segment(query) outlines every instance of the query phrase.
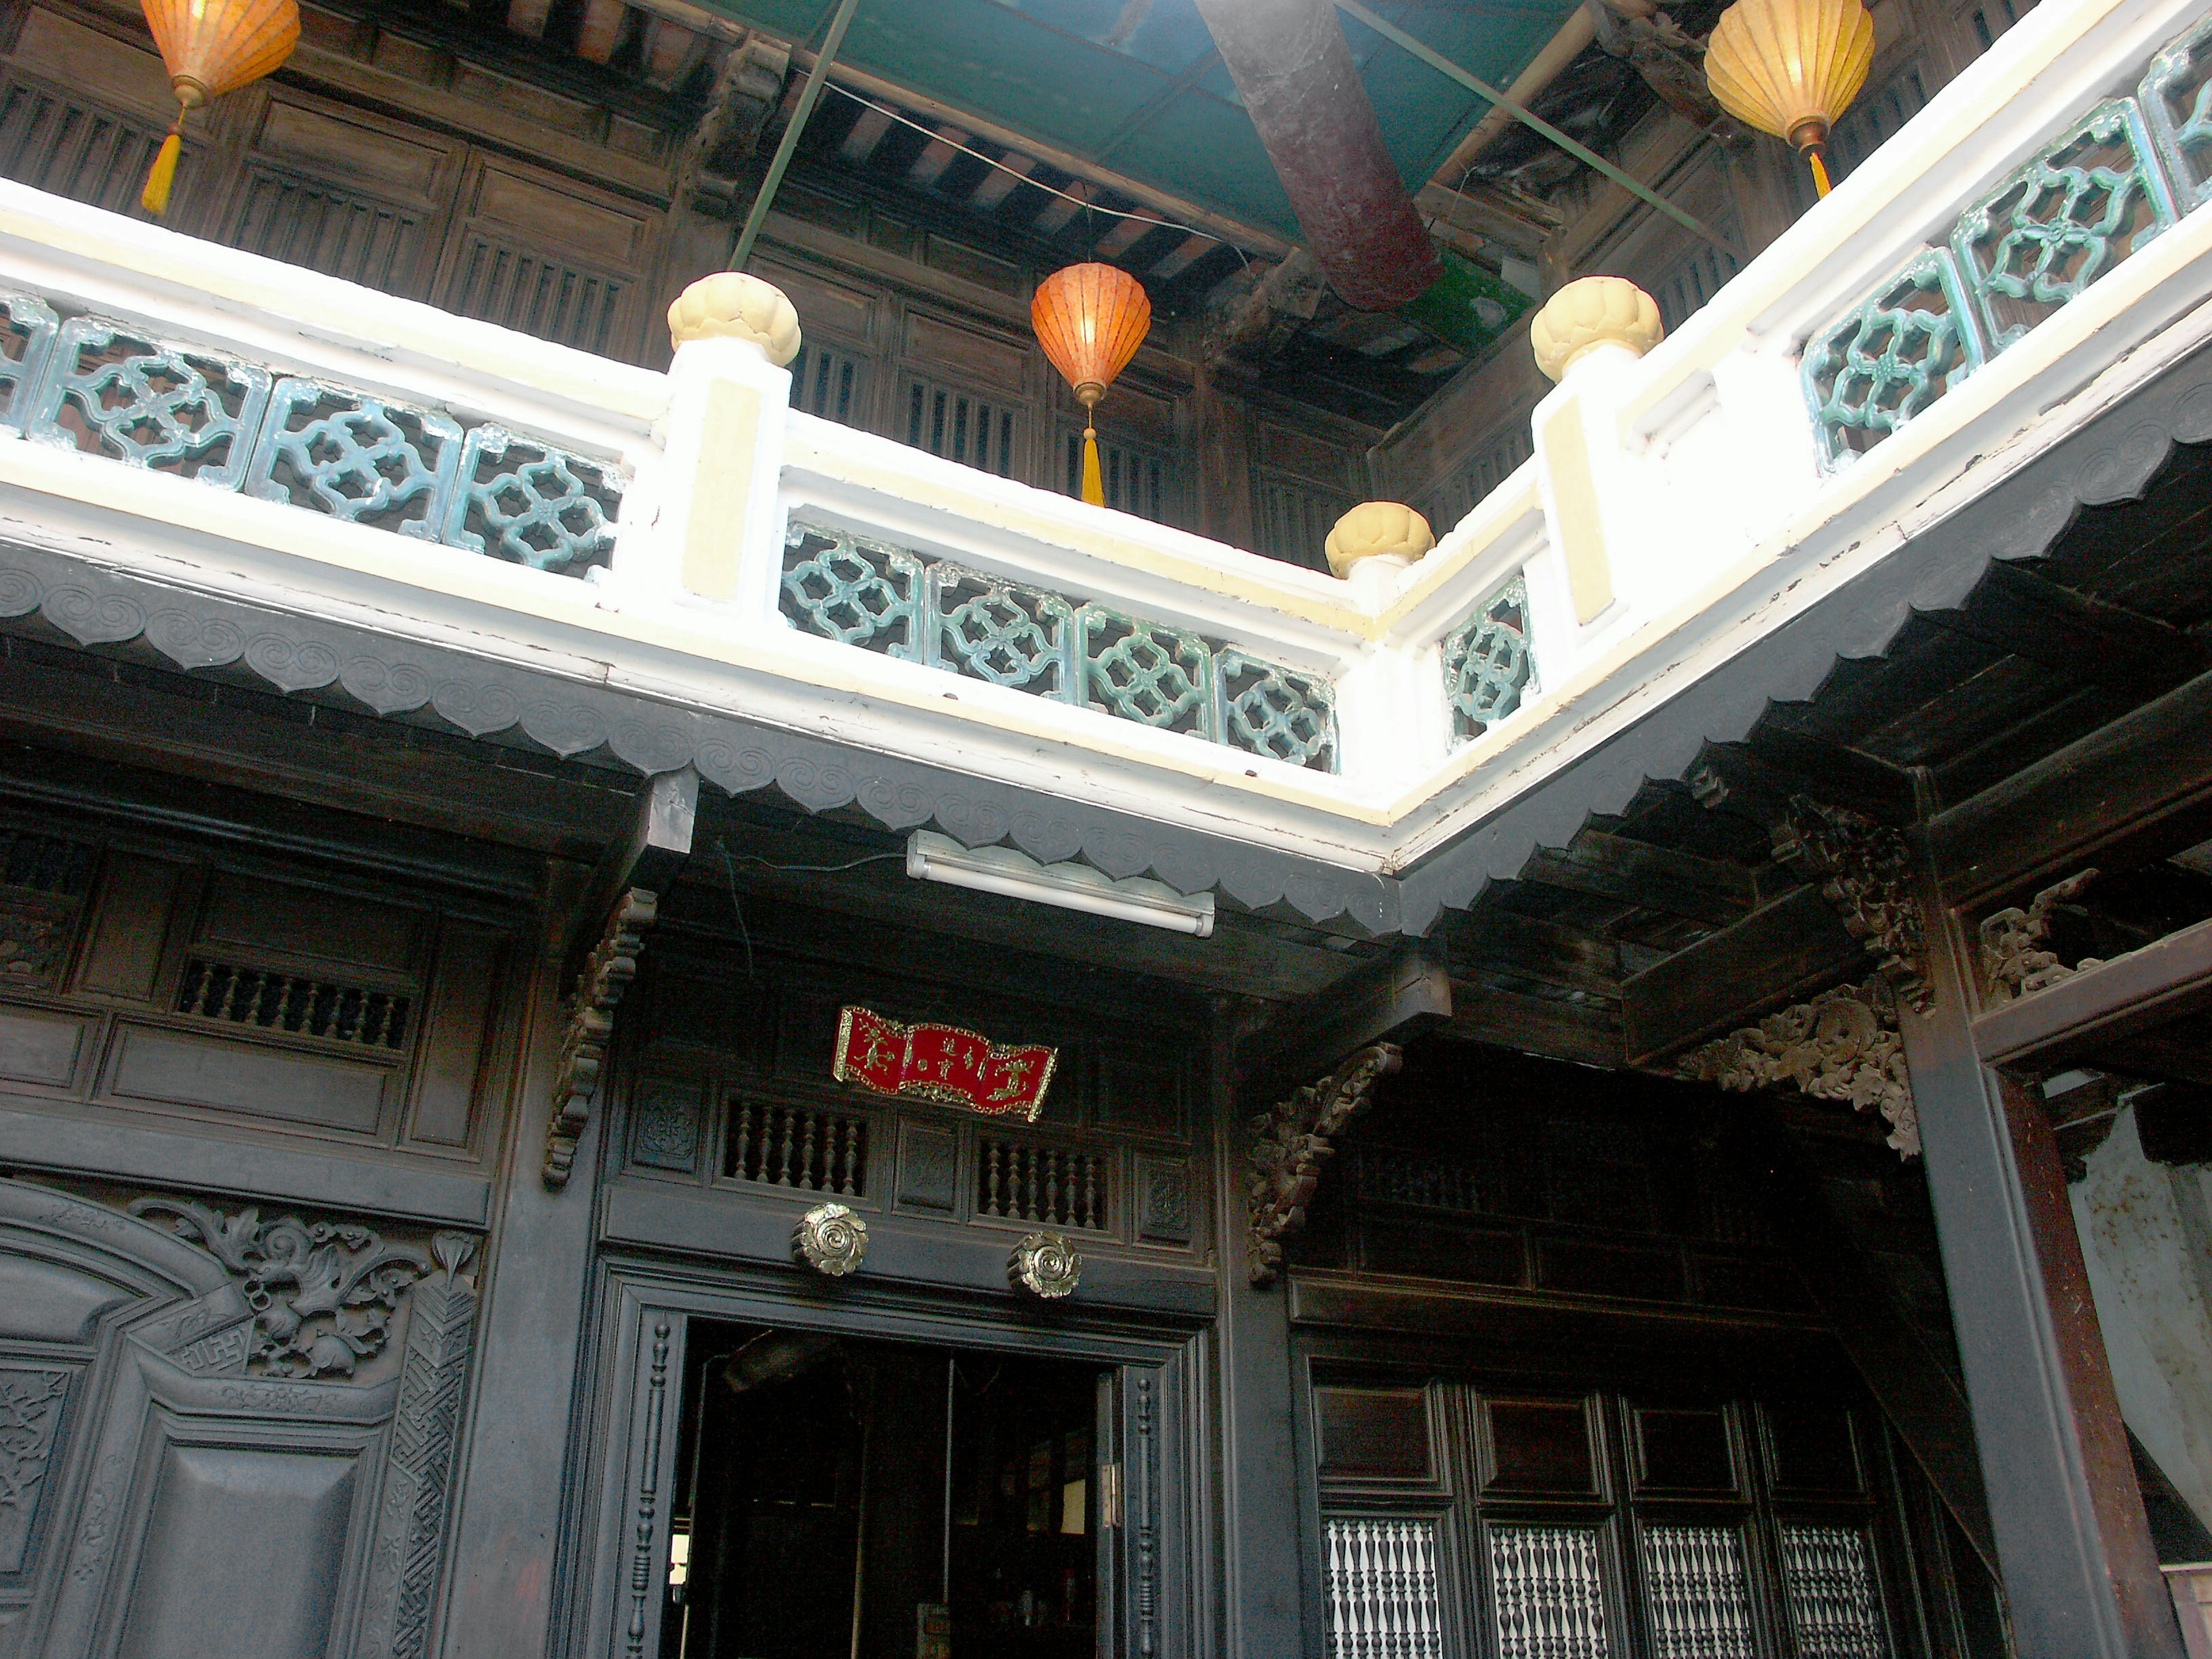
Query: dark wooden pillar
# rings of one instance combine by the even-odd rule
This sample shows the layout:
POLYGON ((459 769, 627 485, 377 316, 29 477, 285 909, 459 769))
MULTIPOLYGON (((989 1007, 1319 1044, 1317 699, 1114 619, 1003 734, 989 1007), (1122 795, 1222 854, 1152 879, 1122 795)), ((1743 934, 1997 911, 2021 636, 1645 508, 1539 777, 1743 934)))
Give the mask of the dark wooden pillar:
POLYGON ((1929 1018, 1900 1015, 1953 1312, 2011 1621, 2021 1659, 2182 1659, 2183 1645, 2153 1550, 2068 1200, 2063 1170, 2047 1120, 2030 1091, 1982 1064, 1970 1026, 1966 943, 1931 881, 1923 883, 1936 1010, 1929 1018))
POLYGON ((549 1189, 543 1177, 546 1125, 567 1019, 561 997, 562 961, 550 953, 536 968, 524 1027, 486 1271, 480 1366, 465 1435, 442 1653, 454 1659, 544 1659, 558 1614, 564 1491, 593 1243, 595 1173, 607 1113, 599 1110, 579 1142, 568 1187, 549 1189))
POLYGON ((1214 1049, 1213 1124, 1216 1212, 1219 1218, 1218 1410, 1224 1587, 1221 1651, 1224 1659, 1319 1659, 1322 1649, 1316 1545, 1303 1533, 1293 1413, 1303 1407, 1292 1388, 1285 1285, 1256 1290, 1247 1265, 1247 1133, 1235 1096, 1224 1021, 1218 1021, 1214 1049))

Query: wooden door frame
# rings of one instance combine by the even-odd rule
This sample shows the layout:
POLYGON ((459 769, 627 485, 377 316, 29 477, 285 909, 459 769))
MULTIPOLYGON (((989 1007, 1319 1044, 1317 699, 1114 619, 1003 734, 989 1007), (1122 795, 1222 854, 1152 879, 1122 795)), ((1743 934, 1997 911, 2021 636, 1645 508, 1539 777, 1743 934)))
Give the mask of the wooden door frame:
POLYGON ((796 1267, 784 1273, 745 1264, 690 1265, 611 1259, 600 1269, 591 1379, 577 1432, 576 1492, 559 1577, 571 1588, 557 1652, 579 1659, 649 1659, 657 1656, 687 1343, 693 1320, 830 1330, 865 1338, 1086 1361, 1120 1369, 1122 1517, 1115 1626, 1125 1653, 1182 1659, 1194 1652, 1200 1540, 1207 1535, 1198 1505, 1207 1484, 1197 1449, 1211 1344, 1207 1330, 1077 1306, 1061 1309, 906 1284, 829 1281, 796 1267))

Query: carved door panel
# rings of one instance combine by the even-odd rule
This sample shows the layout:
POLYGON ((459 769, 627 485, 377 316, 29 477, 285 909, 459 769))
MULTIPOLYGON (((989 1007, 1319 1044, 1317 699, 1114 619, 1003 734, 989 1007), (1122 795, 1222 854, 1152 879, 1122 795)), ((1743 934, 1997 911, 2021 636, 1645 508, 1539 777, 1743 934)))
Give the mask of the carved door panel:
POLYGON ((466 1237, 441 1233, 425 1247, 387 1241, 359 1224, 246 1210, 228 1216, 183 1200, 147 1197, 120 1209, 27 1182, 0 1181, 0 1656, 47 1659, 283 1659, 424 1653, 444 1533, 447 1480, 476 1308, 466 1237))

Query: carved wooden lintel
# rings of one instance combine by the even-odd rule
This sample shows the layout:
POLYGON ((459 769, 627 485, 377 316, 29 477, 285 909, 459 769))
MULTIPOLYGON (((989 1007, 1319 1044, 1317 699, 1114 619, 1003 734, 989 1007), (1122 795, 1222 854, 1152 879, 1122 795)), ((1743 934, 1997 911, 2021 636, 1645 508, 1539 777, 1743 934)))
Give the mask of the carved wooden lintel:
POLYGON ((2077 896, 2100 872, 2091 867, 2035 894, 2026 909, 2009 906, 1983 919, 1978 930, 1981 958, 1990 1000, 1997 1004, 2033 994, 2071 975, 2081 968, 2096 965, 2095 958, 2086 958, 2072 968, 2062 963, 2057 953, 2044 947, 2050 933, 2051 911, 2059 904, 2077 896))
POLYGON ((565 1184, 602 1075, 614 1027, 614 1011, 634 979, 645 933, 657 918, 657 894, 631 887, 619 894, 608 915, 600 939, 587 958, 570 1005, 569 1019, 555 1084, 544 1172, 546 1185, 557 1188, 565 1184))
POLYGON ((1852 936, 1859 940, 1898 996, 1923 1015, 1932 1010, 1932 995, 1926 979, 1925 925, 1920 904, 1911 890, 1911 854, 1902 833, 1852 809, 1833 806, 1802 794, 1794 796, 1783 819, 1770 830, 1773 853, 1778 860, 1815 883, 1852 936))
POLYGON ((1249 1263, 1253 1283, 1269 1284, 1279 1273, 1282 1261, 1281 1239, 1304 1226, 1307 1206, 1317 1187, 1322 1167, 1334 1153, 1333 1139, 1370 1104, 1376 1085, 1402 1066, 1403 1048, 1388 1042, 1373 1044, 1354 1054, 1326 1079, 1304 1086, 1251 1121, 1249 1263))
POLYGON ((1838 988, 1693 1049, 1676 1062, 1679 1074, 1735 1091, 1790 1085, 1815 1098, 1846 1102, 1859 1111, 1877 1108, 1891 1127, 1887 1143, 1905 1158, 1920 1152, 1916 1109, 1898 1028, 1895 1000, 1886 980, 1875 975, 1861 986, 1838 988))

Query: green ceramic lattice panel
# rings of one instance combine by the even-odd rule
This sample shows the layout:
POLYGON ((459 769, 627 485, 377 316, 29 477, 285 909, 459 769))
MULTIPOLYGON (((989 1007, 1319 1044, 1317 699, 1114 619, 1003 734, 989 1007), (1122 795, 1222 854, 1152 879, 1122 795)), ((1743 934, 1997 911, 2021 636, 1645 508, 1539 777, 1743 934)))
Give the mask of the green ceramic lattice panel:
POLYGON ((459 424, 442 413, 384 401, 352 388, 305 378, 279 381, 248 474, 247 493, 351 522, 432 541, 441 539, 465 441, 459 424))
POLYGON ((21 430, 40 386, 58 328, 56 314, 43 301, 29 295, 0 291, 0 430, 21 430))
POLYGON ((1218 653, 1218 668, 1223 740, 1232 747, 1314 770, 1336 770, 1336 737, 1333 689, 1327 682, 1229 649, 1218 653))
POLYGON ((1972 372, 1985 360, 1978 330, 1951 254, 1942 249, 1923 249, 1863 304, 1813 337, 1804 353, 1801 374, 1826 466, 1832 470, 1894 432, 1972 372))
POLYGON ((1976 295, 1991 354, 2005 349, 2174 222, 2175 211, 2140 113, 2131 99, 2104 104, 1960 218, 1953 240, 1961 270, 1976 295))
POLYGON ((2167 167, 2176 196, 2185 210, 2212 198, 2212 16, 2209 16, 2186 35, 2154 57, 2139 89, 2139 101, 2156 146, 2167 167))
POLYGON ((1085 606, 1079 616, 1088 704, 1094 709, 1170 731, 1212 736, 1212 654, 1203 638, 1190 633, 1140 621, 1096 605, 1085 606))
POLYGON ((782 613, 793 628, 900 659, 918 662, 923 660, 923 567, 921 561, 902 550, 796 523, 789 526, 780 599, 782 613))
POLYGON ((587 568, 605 566, 611 556, 624 480, 616 470, 495 427, 480 427, 469 431, 441 538, 449 545, 556 574, 581 576, 587 568))
POLYGON ((1200 738, 1304 768, 1334 771, 1338 761, 1333 687, 1327 680, 1254 657, 1192 632, 1096 604, 1078 605, 1060 595, 798 519, 788 526, 779 608, 793 628, 863 649, 1162 730, 1200 738))
POLYGON ((238 487, 270 395, 270 373, 184 343, 165 341, 120 324, 81 316, 61 326, 25 430, 33 440, 75 448, 135 466, 188 477, 224 489, 238 487))
POLYGON ((1489 725, 1514 713, 1534 688, 1534 659, 1529 639, 1525 580, 1517 574, 1442 644, 1442 662, 1447 700, 1451 708, 1454 741, 1465 742, 1482 734, 1489 725))

